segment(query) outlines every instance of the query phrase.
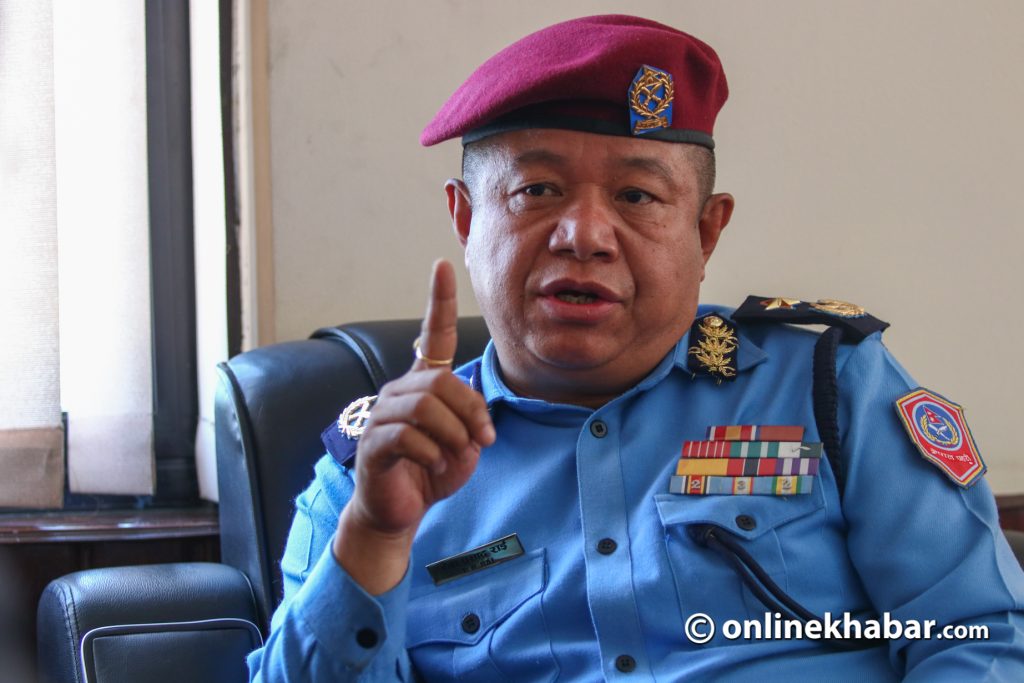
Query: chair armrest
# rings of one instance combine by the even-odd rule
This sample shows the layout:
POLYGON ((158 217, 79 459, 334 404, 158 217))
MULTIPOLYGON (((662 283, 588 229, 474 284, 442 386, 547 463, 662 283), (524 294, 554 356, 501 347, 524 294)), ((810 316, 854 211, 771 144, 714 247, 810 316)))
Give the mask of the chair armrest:
POLYGON ((245 576, 234 568, 215 563, 179 563, 171 564, 94 569, 72 573, 50 582, 39 601, 37 625, 39 671, 41 679, 53 683, 123 681, 154 683, 161 681, 229 682, 247 680, 244 655, 262 644, 251 586, 245 576))

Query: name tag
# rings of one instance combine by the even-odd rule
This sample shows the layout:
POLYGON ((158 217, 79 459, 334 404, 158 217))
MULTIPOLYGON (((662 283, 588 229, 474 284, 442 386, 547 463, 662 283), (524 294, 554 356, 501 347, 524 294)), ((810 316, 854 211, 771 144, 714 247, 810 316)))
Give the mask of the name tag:
POLYGON ((525 552, 516 533, 512 534, 456 555, 436 561, 425 567, 436 585, 438 585, 510 560, 520 556, 525 552))

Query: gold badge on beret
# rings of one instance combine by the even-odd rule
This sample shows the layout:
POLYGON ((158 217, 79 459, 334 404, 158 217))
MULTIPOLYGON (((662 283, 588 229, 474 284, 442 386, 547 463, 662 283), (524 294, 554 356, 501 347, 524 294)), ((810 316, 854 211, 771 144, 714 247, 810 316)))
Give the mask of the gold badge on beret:
POLYGON ((633 135, 639 135, 671 127, 672 122, 674 91, 673 78, 665 71, 644 64, 632 81, 629 92, 630 122, 633 135))

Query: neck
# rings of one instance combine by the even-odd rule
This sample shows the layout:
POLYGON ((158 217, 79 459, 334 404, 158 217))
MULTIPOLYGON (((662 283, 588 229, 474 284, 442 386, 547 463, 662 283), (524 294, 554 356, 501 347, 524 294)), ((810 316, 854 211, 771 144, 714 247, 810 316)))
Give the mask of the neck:
POLYGON ((596 410, 629 390, 649 375, 665 357, 663 353, 654 363, 638 368, 634 367, 630 373, 616 376, 604 369, 570 370, 551 368, 541 372, 508 372, 496 354, 498 370, 502 380, 511 392, 520 397, 542 400, 547 402, 579 406, 596 410))
POLYGON ((629 387, 624 388, 620 391, 592 393, 581 393, 578 388, 562 391, 553 388, 549 390, 532 390, 518 386, 513 382, 506 379, 506 384, 510 390, 518 396, 547 401, 545 402, 580 406, 585 408, 596 409, 601 407, 626 391, 629 387))

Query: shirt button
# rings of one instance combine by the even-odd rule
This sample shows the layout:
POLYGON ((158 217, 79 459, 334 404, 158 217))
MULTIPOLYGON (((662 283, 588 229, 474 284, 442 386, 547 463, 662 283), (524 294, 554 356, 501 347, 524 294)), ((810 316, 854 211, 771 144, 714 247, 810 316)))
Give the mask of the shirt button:
POLYGON ((377 645, 379 638, 377 632, 370 628, 363 628, 356 632, 356 642, 362 647, 366 649, 371 649, 377 645))
POLYGON ((636 666, 636 662, 634 658, 628 655, 619 655, 615 661, 616 668, 621 672, 625 673, 629 673, 635 670, 636 666))
POLYGON ((465 633, 471 634, 476 633, 480 627, 480 619, 475 613, 470 613, 462 618, 461 626, 465 633))
POLYGON ((597 551, 603 555, 609 555, 614 553, 617 548, 617 544, 612 538, 604 538, 599 541, 597 545, 597 551))
POLYGON ((590 430, 593 436, 597 438, 604 438, 607 434, 608 430, 607 425, 602 421, 596 420, 590 424, 590 430))
POLYGON ((751 515, 738 515, 735 520, 736 525, 741 529, 746 531, 750 531, 756 528, 756 520, 751 515))

